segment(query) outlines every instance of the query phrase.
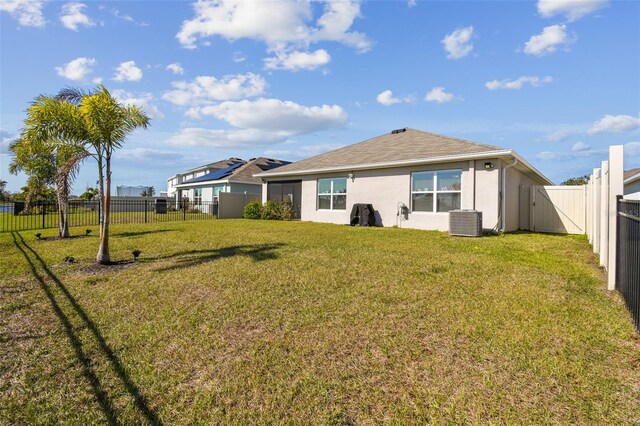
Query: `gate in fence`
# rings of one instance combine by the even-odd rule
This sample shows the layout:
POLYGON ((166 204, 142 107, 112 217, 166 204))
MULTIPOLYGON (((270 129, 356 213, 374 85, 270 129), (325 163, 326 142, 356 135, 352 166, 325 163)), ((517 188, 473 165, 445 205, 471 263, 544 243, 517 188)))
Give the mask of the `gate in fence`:
POLYGON ((630 311, 636 327, 640 332, 640 200, 627 200, 618 195, 617 206, 617 256, 616 279, 616 288, 622 295, 626 304, 630 311))
POLYGON ((577 234, 584 234, 586 230, 586 203, 586 191, 585 186, 533 186, 529 187, 523 186, 520 190, 520 229, 546 233, 577 234))
MULTIPOLYGON (((211 219, 218 215, 218 202, 213 202, 181 200, 159 198, 161 199, 136 199, 130 200, 112 199, 110 205, 110 224, 147 223, 211 219)), ((0 206, 0 232, 17 231, 53 228, 58 228, 59 215, 57 202, 34 202, 27 210, 23 202, 2 202, 0 206)), ((81 226, 98 226, 100 222, 100 204, 96 201, 70 200, 68 208, 68 221, 70 227, 81 226)))

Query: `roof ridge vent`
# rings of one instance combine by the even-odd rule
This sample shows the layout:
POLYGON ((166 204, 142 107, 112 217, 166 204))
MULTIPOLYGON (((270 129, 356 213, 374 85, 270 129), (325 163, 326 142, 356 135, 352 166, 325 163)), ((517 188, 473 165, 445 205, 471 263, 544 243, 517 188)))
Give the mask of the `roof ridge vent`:
POLYGON ((391 134, 395 134, 402 133, 407 131, 407 128, 403 128, 399 129, 396 129, 391 131, 391 134))

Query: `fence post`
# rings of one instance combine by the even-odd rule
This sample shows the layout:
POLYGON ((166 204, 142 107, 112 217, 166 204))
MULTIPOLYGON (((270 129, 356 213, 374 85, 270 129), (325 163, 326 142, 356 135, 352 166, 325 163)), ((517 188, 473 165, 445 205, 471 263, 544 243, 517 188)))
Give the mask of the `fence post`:
POLYGON ((621 200, 623 199, 623 195, 617 195, 616 198, 616 250, 615 248, 616 256, 616 271, 615 278, 614 287, 617 288, 620 281, 621 267, 621 261, 623 258, 623 254, 621 251, 621 243, 622 239, 621 230, 621 219, 619 214, 618 214, 621 210, 621 200))
POLYGON ((623 176, 624 170, 623 145, 615 145, 609 147, 609 197, 608 201, 609 205, 609 241, 608 254, 609 258, 607 263, 608 269, 608 290, 615 290, 616 272, 617 260, 616 262, 617 236, 616 227, 618 219, 618 195, 622 195, 624 191, 623 176))
POLYGON ((42 209, 42 229, 45 229, 46 213, 46 204, 44 201, 41 203, 42 209))
POLYGON ((186 203, 183 202, 183 221, 186 221, 186 203))
POLYGON ((609 161, 602 161, 601 166, 601 188, 600 195, 601 199, 600 208, 600 237, 599 241, 600 245, 599 254, 600 256, 599 261, 599 265, 607 269, 609 240, 609 179, 609 161))
POLYGON ((144 214, 145 212, 144 219, 144 223, 147 223, 147 201, 145 198, 144 203, 144 214))

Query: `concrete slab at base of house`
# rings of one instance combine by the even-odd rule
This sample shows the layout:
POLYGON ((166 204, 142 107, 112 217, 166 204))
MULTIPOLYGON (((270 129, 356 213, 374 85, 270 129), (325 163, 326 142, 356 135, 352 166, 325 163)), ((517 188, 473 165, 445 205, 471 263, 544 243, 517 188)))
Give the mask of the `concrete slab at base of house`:
POLYGON ((549 185, 550 181, 514 151, 411 129, 400 129, 394 132, 256 175, 264 180, 262 195, 264 202, 272 198, 288 199, 300 208, 300 220, 341 224, 349 224, 351 207, 356 203, 371 203, 376 211, 376 221, 378 226, 398 226, 418 229, 448 231, 449 226, 449 211, 456 209, 471 209, 483 212, 483 229, 513 231, 519 228, 520 186, 549 185), (291 187, 299 186, 299 194, 283 194, 282 189, 270 190, 274 186, 283 187, 279 182, 288 182, 291 187))

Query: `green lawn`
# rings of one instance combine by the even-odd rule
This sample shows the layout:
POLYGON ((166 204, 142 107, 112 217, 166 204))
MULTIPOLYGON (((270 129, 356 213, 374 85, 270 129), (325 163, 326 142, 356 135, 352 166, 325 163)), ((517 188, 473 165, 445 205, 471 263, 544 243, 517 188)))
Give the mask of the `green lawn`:
MULTIPOLYGON (((477 239, 451 238, 441 233, 399 229, 357 228, 312 223, 226 220, 114 226, 111 242, 114 259, 129 260, 133 249, 143 250, 140 262, 96 269, 92 262, 97 246, 96 228, 89 238, 37 241, 33 231, 0 235, 0 423, 108 423, 363 424, 381 423, 606 424, 640 424, 640 342, 620 297, 605 290, 605 280, 584 237, 523 234, 477 239), (63 263, 64 256, 73 256, 77 263, 63 263)), ((55 236, 55 229, 43 231, 43 236, 55 236)))

